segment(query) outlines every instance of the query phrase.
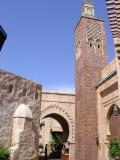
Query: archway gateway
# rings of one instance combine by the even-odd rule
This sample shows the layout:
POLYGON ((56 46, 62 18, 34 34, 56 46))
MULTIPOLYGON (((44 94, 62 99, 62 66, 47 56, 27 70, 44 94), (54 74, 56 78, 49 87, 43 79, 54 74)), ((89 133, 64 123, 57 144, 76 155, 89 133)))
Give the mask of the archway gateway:
MULTIPOLYGON (((43 119, 42 119, 40 127, 40 141, 39 139, 40 146, 43 146, 42 152, 46 153, 45 152, 46 145, 47 143, 47 149, 46 154, 47 152, 47 157, 50 159, 60 159, 62 154, 63 155, 68 159, 69 157, 69 145, 67 149, 64 147, 62 147, 68 142, 69 134, 69 128, 68 124, 65 119, 61 116, 57 114, 53 113, 49 115, 48 115, 43 119), (64 148, 64 150, 62 149, 64 148), (64 151, 64 153, 62 152, 64 151)), ((41 155, 41 149, 40 151, 40 157, 41 155)), ((43 155, 44 157, 44 154, 43 155)))
POLYGON ((75 135, 74 130, 74 123, 70 115, 63 109, 59 106, 55 106, 57 105, 54 106, 50 106, 45 109, 41 112, 40 122, 41 122, 45 119, 47 118, 51 118, 57 120, 57 121, 61 126, 63 134, 63 136, 61 140, 62 143, 69 142, 70 146, 69 144, 69 159, 72 160, 74 155, 74 133, 75 135))
MULTIPOLYGON (((43 118, 43 120, 47 118, 51 118, 56 120, 60 125, 61 126, 63 135, 61 140, 64 144, 67 140, 68 142, 69 136, 69 125, 65 118, 60 115, 56 113, 52 113, 50 114, 49 114, 43 118)), ((52 131, 53 130, 49 131, 52 132, 52 131)), ((51 129, 50 127, 49 129, 51 129)))

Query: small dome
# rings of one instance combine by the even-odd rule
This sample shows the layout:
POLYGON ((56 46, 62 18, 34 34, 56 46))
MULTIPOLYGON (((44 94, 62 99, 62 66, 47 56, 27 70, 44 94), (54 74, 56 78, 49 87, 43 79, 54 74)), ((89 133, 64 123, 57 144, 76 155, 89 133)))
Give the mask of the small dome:
POLYGON ((13 118, 29 118, 33 119, 32 113, 30 109, 27 105, 23 104, 20 104, 16 110, 13 116, 13 118))

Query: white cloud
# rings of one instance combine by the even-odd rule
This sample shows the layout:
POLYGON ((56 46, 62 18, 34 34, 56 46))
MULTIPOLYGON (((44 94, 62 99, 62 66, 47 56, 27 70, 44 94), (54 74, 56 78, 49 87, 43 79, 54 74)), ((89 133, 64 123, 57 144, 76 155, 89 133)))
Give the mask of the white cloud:
POLYGON ((57 92, 68 93, 75 93, 75 86, 73 85, 69 86, 71 85, 54 85, 50 86, 43 88, 43 91, 53 92, 57 92))

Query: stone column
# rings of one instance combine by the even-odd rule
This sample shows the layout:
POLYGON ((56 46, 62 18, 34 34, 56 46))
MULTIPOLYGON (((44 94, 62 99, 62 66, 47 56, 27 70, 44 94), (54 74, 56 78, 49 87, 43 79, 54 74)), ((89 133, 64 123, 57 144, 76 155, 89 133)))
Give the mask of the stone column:
POLYGON ((21 104, 16 110, 13 116, 13 123, 12 138, 11 155, 11 160, 22 160, 20 159, 27 160, 37 160, 38 158, 38 151, 35 144, 36 138, 36 131, 35 126, 33 120, 32 113, 28 106, 21 104))
POLYGON ((69 154, 69 160, 75 160, 75 143, 70 143, 69 154))

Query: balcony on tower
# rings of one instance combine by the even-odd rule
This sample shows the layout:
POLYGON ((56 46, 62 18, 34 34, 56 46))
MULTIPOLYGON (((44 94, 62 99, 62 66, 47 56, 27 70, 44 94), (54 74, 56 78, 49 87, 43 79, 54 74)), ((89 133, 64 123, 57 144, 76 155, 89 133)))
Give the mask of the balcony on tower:
POLYGON ((91 0, 85 0, 83 1, 82 10, 82 16, 84 16, 95 17, 94 8, 94 2, 91 0))

